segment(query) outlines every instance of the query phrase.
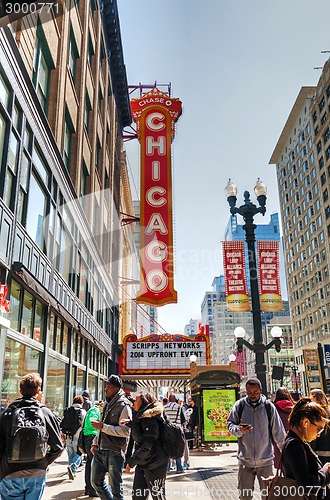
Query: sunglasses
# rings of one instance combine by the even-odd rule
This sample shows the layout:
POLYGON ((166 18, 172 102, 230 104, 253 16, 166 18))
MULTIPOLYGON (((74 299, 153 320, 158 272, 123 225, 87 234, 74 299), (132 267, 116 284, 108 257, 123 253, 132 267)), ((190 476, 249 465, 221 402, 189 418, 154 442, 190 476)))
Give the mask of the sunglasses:
POLYGON ((312 422, 310 422, 311 424, 315 426, 318 430, 317 435, 319 435, 324 431, 324 427, 320 427, 314 423, 312 422))

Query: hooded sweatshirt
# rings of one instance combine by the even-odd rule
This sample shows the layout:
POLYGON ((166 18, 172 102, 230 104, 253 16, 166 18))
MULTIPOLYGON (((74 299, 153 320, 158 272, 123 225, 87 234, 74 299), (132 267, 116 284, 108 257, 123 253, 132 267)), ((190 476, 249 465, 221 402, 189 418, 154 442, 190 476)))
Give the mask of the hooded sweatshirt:
POLYGON ((63 452, 63 446, 61 438, 61 431, 57 419, 47 407, 41 404, 33 397, 22 397, 14 401, 0 416, 0 481, 9 474, 23 470, 38 469, 42 469, 46 470, 49 465, 56 460, 56 458, 63 452), (30 406, 38 406, 42 409, 45 419, 47 431, 49 435, 48 440, 48 445, 49 447, 45 458, 33 462, 21 463, 8 463, 6 451, 11 434, 12 415, 14 410, 21 407, 27 407, 30 406))
MULTIPOLYGON (((235 403, 227 420, 227 427, 230 434, 238 438, 238 460, 241 465, 254 468, 267 466, 272 464, 274 456, 273 447, 269 430, 269 422, 267 412, 265 405, 266 397, 261 394, 260 401, 256 404, 251 404, 247 396, 245 402, 241 418, 244 423, 249 424, 253 427, 252 431, 244 434, 239 428, 239 400, 235 403)), ((272 436, 279 449, 282 449, 286 435, 282 422, 273 404, 271 402, 271 417, 270 424, 272 436)))
POLYGON ((155 469, 168 462, 168 457, 163 448, 160 442, 159 431, 161 425, 164 419, 163 414, 164 409, 162 403, 150 403, 150 404, 139 410, 136 414, 132 422, 128 424, 132 430, 132 436, 135 442, 135 450, 133 454, 128 460, 128 465, 131 467, 138 465, 144 469, 155 469))

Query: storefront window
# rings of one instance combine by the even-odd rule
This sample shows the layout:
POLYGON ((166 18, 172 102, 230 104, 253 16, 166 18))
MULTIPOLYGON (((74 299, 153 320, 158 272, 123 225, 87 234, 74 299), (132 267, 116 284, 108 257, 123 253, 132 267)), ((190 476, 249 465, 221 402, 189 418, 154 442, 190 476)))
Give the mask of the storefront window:
POLYGON ((22 290, 21 286, 16 282, 12 279, 11 286, 11 290, 10 303, 8 317, 11 323, 11 328, 17 331, 19 330, 20 305, 20 302, 22 290))
POLYGON ((83 337, 81 340, 81 363, 84 364, 86 363, 85 356, 85 345, 86 343, 83 337))
POLYGON ((39 342, 43 342, 43 308, 42 304, 38 301, 36 301, 35 306, 35 317, 33 333, 33 338, 39 342))
POLYGON ((63 362, 50 356, 49 358, 47 376, 47 385, 45 393, 45 398, 46 406, 51 409, 54 413, 58 417, 62 416, 65 402, 65 396, 66 386, 65 381, 66 367, 67 365, 63 362))
POLYGON ((21 332, 21 333, 30 337, 31 337, 32 328, 33 310, 33 296, 25 290, 24 291, 23 307, 22 311, 21 332))
POLYGON ((77 372, 76 389, 76 395, 81 395, 85 389, 84 384, 84 374, 85 374, 84 370, 80 369, 77 368, 77 372))
POLYGON ((53 349, 54 337, 54 333, 55 317, 53 313, 51 313, 50 325, 49 338, 49 348, 53 349))
POLYGON ((67 355, 68 337, 68 326, 65 324, 64 323, 63 330, 63 334, 61 346, 61 352, 63 355, 67 355))
POLYGON ((58 318, 57 319, 56 339, 56 344, 55 349, 57 352, 61 352, 61 331, 62 323, 60 319, 58 318))
POLYGON ((39 371, 39 367, 40 353, 33 349, 20 343, 8 338, 6 343, 4 367, 4 372, 1 396, 1 406, 7 407, 15 398, 20 397, 19 388, 19 383, 21 378, 28 373, 39 371))
POLYGON ((97 377, 93 375, 89 374, 88 377, 88 390, 90 394, 90 399, 93 405, 96 397, 96 395, 97 377))

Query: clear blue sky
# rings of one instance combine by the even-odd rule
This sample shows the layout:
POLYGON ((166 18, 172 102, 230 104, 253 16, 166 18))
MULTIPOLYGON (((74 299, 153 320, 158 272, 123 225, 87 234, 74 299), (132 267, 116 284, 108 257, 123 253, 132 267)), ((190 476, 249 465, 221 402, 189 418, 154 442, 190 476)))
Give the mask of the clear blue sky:
MULTIPOLYGON (((178 122, 176 137, 173 143, 176 268, 175 287, 178 292, 178 304, 159 307, 159 322, 170 333, 183 332, 184 325, 192 318, 200 318, 200 305, 206 290, 210 290, 213 277, 223 272, 221 243, 230 212, 223 190, 230 176, 238 187, 238 203, 243 202, 243 191, 247 188, 252 194, 256 179, 260 177, 268 187, 267 213, 264 218, 257 216, 256 223, 268 223, 270 213, 279 210, 278 196, 275 167, 267 164, 301 86, 316 85, 321 72, 313 67, 322 66, 330 54, 321 54, 321 50, 330 50, 329 16, 330 7, 329 0, 276 0, 272 2, 263 0, 238 0, 234 2, 218 0, 118 0, 124 56, 129 84, 159 82, 172 83, 173 97, 179 97, 183 104, 183 113, 178 122)), ((137 187, 139 174, 139 146, 137 141, 131 141, 127 146, 129 162, 137 187)))

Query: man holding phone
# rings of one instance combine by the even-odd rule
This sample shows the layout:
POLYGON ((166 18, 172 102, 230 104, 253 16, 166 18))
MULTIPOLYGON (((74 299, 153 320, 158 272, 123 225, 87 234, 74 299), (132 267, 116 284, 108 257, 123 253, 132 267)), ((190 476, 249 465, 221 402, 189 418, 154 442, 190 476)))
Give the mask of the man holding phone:
POLYGON ((260 490, 262 490, 262 484, 261 477, 268 477, 274 474, 274 459, 273 442, 276 442, 279 449, 282 449, 286 435, 285 429, 274 405, 261 394, 261 385, 259 379, 249 379, 246 383, 246 397, 242 398, 235 403, 227 420, 227 427, 230 434, 238 438, 238 459, 239 463, 238 478, 239 499, 244 500, 251 500, 253 496, 255 478, 257 477, 260 485, 260 490))

